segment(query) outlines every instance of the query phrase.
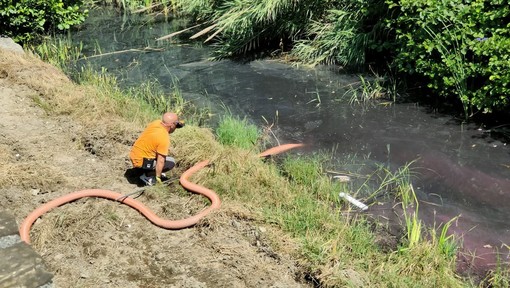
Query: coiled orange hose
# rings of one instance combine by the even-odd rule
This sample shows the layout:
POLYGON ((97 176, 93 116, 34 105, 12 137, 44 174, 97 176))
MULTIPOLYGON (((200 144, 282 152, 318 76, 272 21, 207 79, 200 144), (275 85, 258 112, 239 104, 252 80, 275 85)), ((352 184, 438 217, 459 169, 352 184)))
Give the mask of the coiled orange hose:
MULTIPOLYGON (((159 217, 147 207, 140 202, 132 198, 126 197, 119 193, 107 190, 99 189, 91 189, 74 192, 55 199, 39 207, 28 215, 21 224, 19 231, 22 240, 30 245, 30 230, 34 222, 41 216, 47 212, 57 207, 76 200, 87 197, 96 197, 119 201, 137 210, 155 225, 167 229, 181 229, 195 225, 202 218, 214 210, 219 208, 221 204, 220 198, 214 191, 189 181, 188 178, 196 172, 208 165, 209 161, 206 160, 198 163, 184 172, 180 178, 180 182, 183 187, 188 190, 208 197, 211 201, 211 205, 197 214, 188 218, 177 220, 167 220, 159 217)), ((281 153, 291 149, 303 146, 303 144, 287 144, 274 147, 259 154, 259 157, 264 157, 281 153)))

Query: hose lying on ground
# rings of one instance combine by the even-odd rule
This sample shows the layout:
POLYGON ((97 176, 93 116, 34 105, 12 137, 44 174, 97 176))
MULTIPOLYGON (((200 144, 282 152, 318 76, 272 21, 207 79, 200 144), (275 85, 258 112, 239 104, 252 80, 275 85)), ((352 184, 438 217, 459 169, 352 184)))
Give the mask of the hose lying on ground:
MULTIPOLYGON (((131 207, 138 211, 142 214, 155 225, 167 229, 181 229, 195 225, 202 218, 214 210, 219 208, 221 203, 220 199, 214 191, 189 181, 188 178, 201 169, 208 165, 210 161, 206 160, 198 163, 184 172, 180 178, 180 182, 183 187, 188 190, 208 197, 211 201, 211 205, 197 214, 188 218, 177 220, 168 220, 160 218, 147 207, 140 202, 132 198, 126 197, 119 193, 107 190, 99 189, 91 189, 74 192, 55 199, 39 207, 28 215, 21 224, 19 231, 22 240, 30 245, 30 230, 34 222, 41 216, 52 209, 79 199, 87 197, 98 197, 118 201, 131 207)), ((266 157, 284 152, 294 148, 303 146, 303 144, 287 144, 274 147, 259 154, 259 157, 266 157)))

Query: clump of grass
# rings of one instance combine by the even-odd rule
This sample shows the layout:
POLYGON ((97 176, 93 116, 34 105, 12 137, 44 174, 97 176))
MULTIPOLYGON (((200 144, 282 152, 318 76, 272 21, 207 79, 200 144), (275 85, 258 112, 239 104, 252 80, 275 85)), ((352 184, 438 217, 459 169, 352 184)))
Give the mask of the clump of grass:
POLYGON ((285 175, 293 181, 301 185, 307 185, 312 187, 316 186, 315 184, 320 180, 323 173, 323 166, 325 159, 319 155, 314 155, 310 157, 286 157, 282 164, 282 169, 285 175))
POLYGON ((498 262, 495 268, 496 269, 491 270, 486 277, 482 282, 483 283, 483 287, 510 287, 510 269, 508 265, 508 261, 507 263, 502 262, 501 258, 499 256, 498 258, 498 262))
POLYGON ((309 104, 315 102, 315 107, 320 107, 321 103, 322 103, 318 89, 316 89, 316 91, 307 92, 305 93, 314 94, 315 96, 315 97, 306 103, 309 104))
POLYGON ((113 224, 118 224, 116 223, 120 222, 121 218, 117 212, 116 209, 118 207, 112 206, 107 206, 107 210, 106 208, 104 212, 103 210, 102 216, 109 222, 113 224))
POLYGON ((206 128, 202 128, 192 125, 186 125, 186 127, 182 129, 177 129, 172 135, 172 150, 175 155, 186 155, 180 159, 180 164, 184 166, 190 166, 198 162, 209 159, 213 162, 219 157, 218 155, 222 149, 222 147, 219 143, 215 141, 215 136, 211 130, 206 128))
POLYGON ((58 170, 51 166, 47 165, 39 165, 38 167, 34 167, 29 163, 22 161, 21 163, 7 164, 0 163, 0 169, 3 173, 3 175, 0 179, 0 188, 13 187, 21 187, 27 189, 31 189, 36 188, 46 192, 51 190, 53 187, 65 184, 69 181, 63 176, 63 172, 58 170))
POLYGON ((404 166, 399 168, 396 172, 392 172, 383 166, 381 166, 386 173, 378 189, 381 193, 387 193, 394 196, 396 200, 400 200, 405 226, 405 239, 398 251, 404 251, 412 248, 421 242, 422 238, 423 222, 418 218, 419 206, 419 202, 410 179, 410 162, 404 166))
POLYGON ((376 277, 381 277, 381 281, 374 287, 470 287, 470 284, 464 282, 455 275, 455 262, 451 259, 446 259, 443 254, 439 253, 434 243, 430 241, 422 241, 417 245, 403 251, 388 254, 386 265, 380 263, 377 272, 371 276, 376 277))
POLYGON ((431 241, 436 244, 437 250, 448 258, 452 259, 456 257, 459 245, 458 240, 454 234, 448 234, 448 231, 453 223, 459 219, 460 215, 449 220, 448 222, 439 224, 441 228, 438 236, 436 227, 433 227, 430 229, 431 241))
POLYGON ((81 43, 78 45, 73 44, 69 38, 60 37, 56 38, 51 38, 47 39, 40 44, 34 47, 29 48, 38 55, 42 60, 47 62, 61 69, 66 72, 70 72, 71 69, 82 56, 83 43, 81 43))
POLYGON ((81 84, 96 87, 96 93, 100 96, 104 109, 126 118, 139 120, 142 124, 154 119, 158 119, 165 111, 173 111, 181 115, 185 113, 189 118, 200 114, 197 109, 183 98, 181 93, 176 85, 174 89, 171 93, 165 93, 161 85, 156 81, 146 81, 138 86, 125 89, 120 89, 117 78, 107 73, 104 69, 99 73, 95 71, 92 67, 88 66, 82 68, 80 72, 76 74, 76 81, 81 84))
POLYGON ((349 102, 352 105, 360 105, 364 107, 373 105, 375 100, 383 99, 387 97, 387 92, 385 87, 383 83, 384 79, 376 76, 374 80, 369 80, 363 76, 359 75, 360 81, 354 84, 351 84, 349 89, 344 94, 351 95, 349 102))
POLYGON ((236 116, 234 116, 230 113, 228 113, 221 117, 220 122, 216 130, 216 133, 218 137, 218 140, 221 144, 229 146, 233 146, 245 149, 250 149, 254 147, 257 143, 260 133, 258 128, 254 125, 249 123, 246 118, 241 119, 236 116))
POLYGON ((407 239, 406 243, 406 247, 402 247, 401 250, 412 248, 416 245, 419 244, 422 238, 422 226, 423 226, 422 222, 418 217, 418 211, 416 210, 409 214, 405 213, 404 216, 405 221, 406 225, 406 235, 407 239))
MULTIPOLYGON (((419 202, 410 178, 411 173, 410 166, 412 162, 398 169, 396 173, 386 173, 392 176, 387 178, 392 180, 386 183, 394 182, 396 184, 392 190, 396 191, 395 196, 400 201, 403 213, 405 224, 405 234, 406 238, 403 244, 400 248, 401 252, 408 249, 412 249, 413 247, 429 240, 424 239, 424 229, 423 222, 418 218, 419 206, 419 202)), ((454 234, 448 235, 448 231, 452 224, 459 217, 455 217, 443 224, 439 235, 438 236, 435 227, 429 230, 431 238, 430 242, 434 244, 435 250, 446 257, 446 259, 455 259, 458 246, 454 234)))
POLYGON ((414 174, 411 168, 413 161, 400 167, 394 171, 391 170, 385 165, 380 164, 370 165, 370 167, 364 167, 364 164, 360 165, 362 169, 367 170, 364 174, 354 174, 363 181, 354 187, 353 186, 354 191, 353 194, 357 195, 361 195, 365 197, 368 202, 378 198, 395 199, 399 199, 405 203, 404 206, 408 206, 411 201, 410 195, 407 187, 411 184, 410 179, 414 174))
POLYGON ((338 192, 346 190, 346 183, 332 182, 330 178, 325 176, 324 168, 330 156, 325 153, 321 152, 316 154, 307 156, 294 156, 294 155, 284 158, 281 164, 282 175, 289 179, 292 183, 299 186, 303 186, 308 188, 307 194, 314 196, 315 200, 325 201, 329 203, 339 204, 340 200, 338 197, 338 192))

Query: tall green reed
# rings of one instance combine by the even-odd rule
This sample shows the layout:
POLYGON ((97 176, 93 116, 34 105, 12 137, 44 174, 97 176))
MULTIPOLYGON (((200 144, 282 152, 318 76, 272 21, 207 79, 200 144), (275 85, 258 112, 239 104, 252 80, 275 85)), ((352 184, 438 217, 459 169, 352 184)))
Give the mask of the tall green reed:
MULTIPOLYGON (((440 33, 429 27, 423 27, 424 31, 431 37, 430 42, 435 43, 430 45, 432 50, 434 47, 439 53, 444 66, 443 71, 447 71, 451 75, 442 75, 441 80, 445 82, 446 86, 453 86, 463 106, 464 112, 466 119, 469 115, 469 111, 471 107, 471 101, 467 83, 470 72, 467 66, 465 51, 461 48, 465 46, 466 38, 466 33, 457 33, 451 29, 461 29, 455 25, 453 26, 443 19, 440 18, 436 20, 443 26, 440 33), (444 39, 447 34, 448 39, 444 39)), ((433 74, 435 72, 427 72, 426 75, 429 75, 434 78, 439 77, 433 74)))
POLYGON ((415 245, 419 244, 422 238, 422 222, 419 218, 418 214, 419 210, 419 203, 412 185, 406 186, 399 186, 401 203, 404 214, 404 218, 406 225, 406 231, 407 242, 405 243, 405 247, 401 248, 401 250, 413 248, 415 245), (410 209, 411 211, 407 210, 410 209))
POLYGON ((30 49, 36 54, 44 61, 48 62, 53 65, 61 69, 66 73, 70 72, 76 63, 82 56, 83 43, 77 45, 73 44, 69 38, 61 37, 56 38, 52 38, 46 39, 39 45, 30 47, 30 49))
POLYGON ((230 0, 218 2, 214 1, 186 1, 178 0, 181 11, 192 11, 191 14, 198 23, 203 23, 208 26, 195 35, 207 37, 206 42, 213 39, 219 43, 216 50, 216 57, 221 58, 242 55, 250 51, 254 51, 262 46, 282 49, 284 43, 300 34, 313 17, 321 15, 326 8, 332 5, 327 1, 316 1, 308 0, 302 1, 298 4, 292 0, 268 0, 262 1, 240 0, 230 0))
POLYGON ((444 255, 449 258, 455 257, 458 249, 458 245, 457 240, 454 234, 448 235, 448 231, 454 222, 458 220, 460 216, 457 216, 442 224, 441 231, 438 238, 435 227, 431 229, 430 233, 432 236, 432 241, 437 244, 437 249, 444 255))

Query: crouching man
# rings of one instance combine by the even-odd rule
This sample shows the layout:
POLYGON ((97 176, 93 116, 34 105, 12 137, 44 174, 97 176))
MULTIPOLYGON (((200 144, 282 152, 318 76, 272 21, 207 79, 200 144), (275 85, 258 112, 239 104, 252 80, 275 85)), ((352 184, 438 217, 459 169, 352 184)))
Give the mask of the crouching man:
POLYGON ((169 112, 163 114, 162 119, 151 122, 148 125, 135 142, 129 154, 130 159, 134 168, 133 174, 140 175, 139 178, 147 185, 153 185, 157 183, 161 183, 166 177, 165 172, 170 170, 175 167, 175 162, 174 158, 168 156, 170 145, 170 139, 169 134, 173 133, 178 128, 182 128, 184 124, 175 113, 169 112))

